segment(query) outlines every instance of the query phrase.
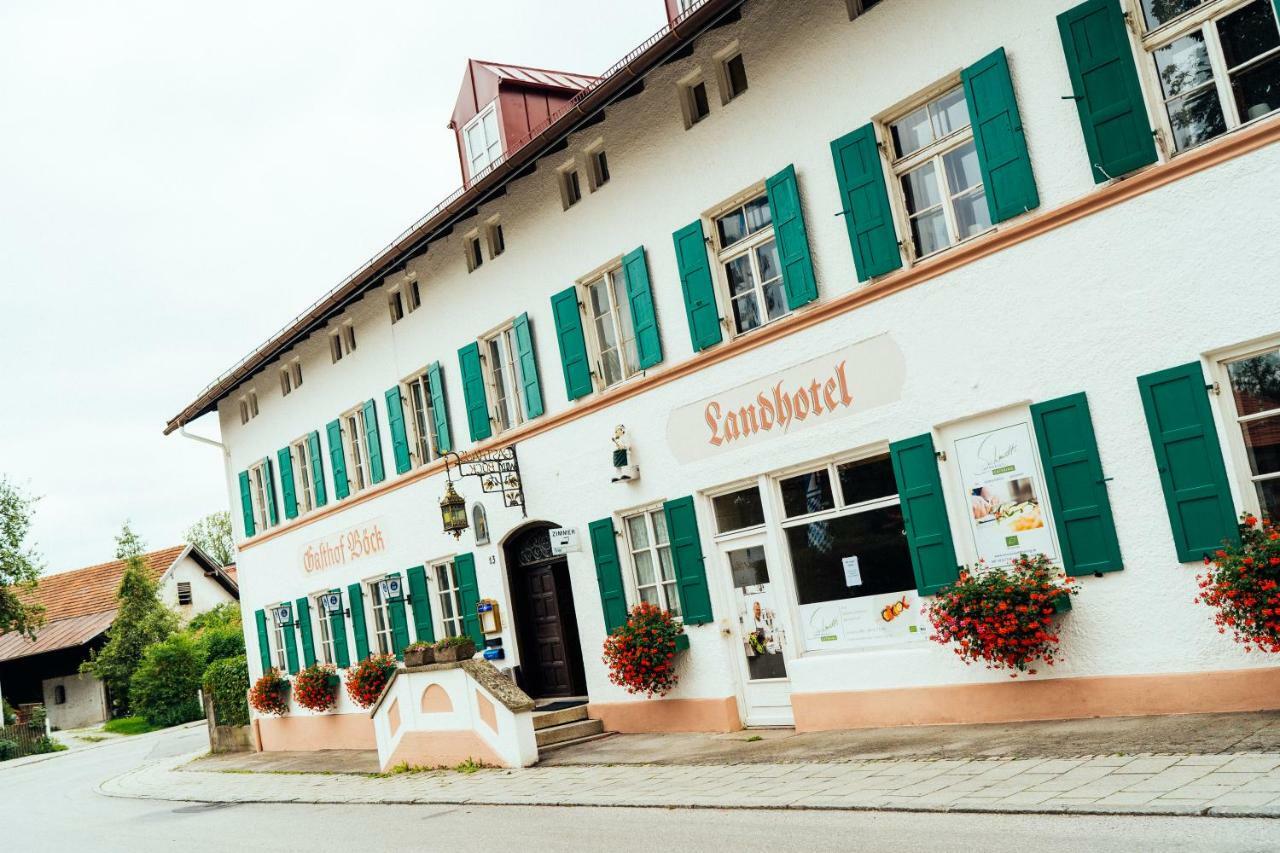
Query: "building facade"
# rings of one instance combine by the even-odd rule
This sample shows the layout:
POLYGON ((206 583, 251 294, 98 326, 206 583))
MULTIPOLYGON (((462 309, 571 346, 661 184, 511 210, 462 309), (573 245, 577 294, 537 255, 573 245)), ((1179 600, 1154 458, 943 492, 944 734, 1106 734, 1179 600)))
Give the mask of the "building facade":
MULTIPOLYGON (((1275 287, 1280 227, 1280 11, 1271 0, 1106 0, 961 4, 932 0, 708 0, 668 5, 672 23, 599 78, 471 62, 455 114, 464 187, 197 398, 167 429, 216 410, 227 452, 227 485, 241 542, 238 566, 253 673, 325 660, 340 665, 417 640, 469 633, 537 699, 583 698, 611 731, 730 730, 744 725, 793 724, 804 729, 1280 707, 1280 670, 1221 637, 1194 598, 1200 559, 1235 534, 1238 514, 1280 508, 1280 304, 1275 287), (1082 582, 1083 592, 1060 624, 1065 661, 1024 680, 963 666, 948 649, 930 642, 920 603, 980 560, 998 566, 1020 552, 1044 552, 1082 582), (679 613, 689 638, 676 690, 660 700, 632 696, 610 683, 600 655, 605 635, 642 599, 679 613), (449 480, 464 498, 471 523, 458 539, 443 532, 438 505, 449 480), (518 463, 519 502, 465 472, 485 459, 505 482, 518 463), (534 101, 553 105, 542 123, 502 112, 534 101)), ((373 746, 371 722, 341 694, 336 712, 259 721, 264 748, 373 746)))

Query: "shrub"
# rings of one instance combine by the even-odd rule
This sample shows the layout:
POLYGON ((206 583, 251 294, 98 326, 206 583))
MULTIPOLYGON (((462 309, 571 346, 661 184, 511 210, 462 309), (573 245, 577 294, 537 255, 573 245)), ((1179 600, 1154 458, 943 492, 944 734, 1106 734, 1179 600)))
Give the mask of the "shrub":
POLYGON ((373 655, 349 669, 347 680, 347 692, 352 701, 361 708, 371 707, 377 700, 390 677, 396 668, 396 658, 391 655, 373 655))
POLYGON ((1280 652, 1280 530, 1270 518, 1260 521, 1249 513, 1242 517, 1240 545, 1227 545, 1216 551, 1213 558, 1205 557, 1206 572, 1198 577, 1200 591, 1195 600, 1216 609, 1214 620, 1220 634, 1231 630, 1234 639, 1244 646, 1245 651, 1280 652))
POLYGON ((924 609, 936 632, 930 639, 943 644, 955 644, 954 652, 966 663, 983 662, 990 669, 1010 669, 1012 678, 1020 673, 1037 674, 1033 663, 1039 659, 1049 666, 1062 657, 1052 619, 1060 601, 1079 591, 1078 585, 1064 576, 1042 553, 1031 556, 1022 554, 1007 568, 979 568, 976 572, 962 571, 956 583, 942 590, 924 609))
POLYGON ((0 725, 6 726, 13 725, 16 721, 16 711, 6 698, 0 700, 0 725))
POLYGON ((279 671, 273 667, 255 682, 249 694, 248 702, 252 708, 262 714, 271 714, 282 716, 288 712, 287 691, 289 687, 289 681, 281 675, 279 671))
POLYGON ((435 644, 423 641, 416 641, 405 647, 405 651, 427 648, 432 648, 435 644))
POLYGON ((683 633, 683 627, 672 619, 670 613, 643 601, 632 609, 626 622, 615 630, 605 641, 603 659, 609 669, 610 681, 634 694, 665 695, 676 686, 678 679, 675 669, 676 638, 683 633))
POLYGON ((441 639, 434 644, 435 648, 441 649, 454 647, 463 645, 474 642, 469 636, 452 636, 441 639))
POLYGON ((195 616, 188 624, 188 628, 195 631, 220 628, 234 628, 240 631, 242 625, 240 607, 238 602, 224 602, 209 610, 195 616))
POLYGON ((239 623, 235 625, 219 625, 202 629, 199 634, 199 640, 205 651, 206 660, 210 662, 218 660, 244 656, 246 652, 244 637, 239 623))
POLYGON ((46 735, 42 735, 35 743, 32 750, 32 754, 43 754, 61 751, 65 751, 70 748, 46 735))
POLYGON ((207 666, 202 678, 202 684, 213 706, 215 717, 219 725, 244 726, 249 724, 249 709, 246 697, 250 687, 246 655, 214 660, 207 666))
POLYGON ((19 746, 16 741, 8 739, 0 739, 0 761, 6 761, 18 757, 19 750, 19 746))
POLYGON ((178 633, 161 642, 147 646, 130 683, 130 695, 133 710, 155 726, 166 727, 197 719, 204 715, 197 696, 205 666, 204 647, 187 633, 178 633))
POLYGON ((337 683, 337 675, 335 667, 330 664, 314 664, 300 671, 294 678, 294 696, 300 706, 315 712, 323 712, 331 709, 336 705, 337 683))

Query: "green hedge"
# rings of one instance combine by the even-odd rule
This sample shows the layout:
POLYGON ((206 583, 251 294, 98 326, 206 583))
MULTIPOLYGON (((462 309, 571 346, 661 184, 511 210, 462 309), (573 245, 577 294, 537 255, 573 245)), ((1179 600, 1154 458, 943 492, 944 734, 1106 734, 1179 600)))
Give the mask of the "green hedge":
POLYGON ((214 706, 214 712, 219 725, 249 725, 249 712, 246 695, 249 689, 249 678, 246 658, 243 654, 234 658, 227 658, 213 661, 204 672, 202 680, 206 692, 214 706))
POLYGON ((205 647, 187 633, 178 633, 161 642, 148 646, 130 682, 130 699, 133 710, 153 725, 166 727, 198 719, 203 715, 198 696, 202 674, 205 668, 205 647))

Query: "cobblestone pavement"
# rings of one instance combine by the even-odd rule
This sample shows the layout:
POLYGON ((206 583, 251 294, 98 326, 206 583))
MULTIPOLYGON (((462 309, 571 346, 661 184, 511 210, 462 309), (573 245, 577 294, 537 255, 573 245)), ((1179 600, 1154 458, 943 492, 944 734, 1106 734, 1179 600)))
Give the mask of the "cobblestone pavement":
POLYGON ((483 804, 879 810, 1166 814, 1280 817, 1280 752, 1205 755, 1126 755, 1039 759, 860 760, 837 763, 767 763, 684 766, 606 765, 539 767, 521 770, 486 769, 468 773, 446 770, 380 775, 225 772, 185 769, 193 755, 148 764, 100 785, 100 792, 109 796, 191 802, 249 802, 483 804))

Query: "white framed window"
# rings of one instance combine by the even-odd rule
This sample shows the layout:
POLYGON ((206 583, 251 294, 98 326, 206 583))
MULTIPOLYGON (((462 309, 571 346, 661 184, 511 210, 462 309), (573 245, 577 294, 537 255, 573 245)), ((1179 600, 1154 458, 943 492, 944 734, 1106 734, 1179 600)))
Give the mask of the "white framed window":
POLYGON ((304 436, 291 443, 290 453, 296 502, 300 514, 305 514, 315 508, 315 493, 312 473, 316 470, 316 461, 313 456, 309 436, 304 436))
POLYGON ((677 0, 677 6, 678 14, 683 15, 694 9, 704 1, 702 0, 677 0))
POLYGON ((748 83, 744 59, 736 43, 727 49, 717 54, 718 80, 722 104, 727 104, 747 91, 748 83))
POLYGON ((302 385, 302 370, 300 360, 296 359, 280 368, 280 380, 282 395, 287 396, 302 385))
POLYGON ((632 573, 631 580, 638 599, 657 606, 677 617, 681 615, 673 557, 671 552, 665 514, 661 506, 626 516, 622 519, 632 573))
POLYGON ((369 597, 372 616, 373 636, 375 643, 376 652, 380 654, 394 654, 395 650, 392 636, 392 627, 388 602, 382 597, 380 582, 386 579, 384 575, 365 582, 369 597))
POLYGON ((639 372, 639 357, 635 339, 634 326, 621 260, 617 259, 601 272, 594 274, 581 282, 583 301, 587 317, 588 334, 595 359, 595 374, 602 389, 610 387, 639 372))
POLYGON ((609 182, 611 175, 607 154, 603 147, 597 147, 587 153, 588 179, 590 189, 593 193, 609 182))
POLYGON ((1144 32, 1142 43, 1148 58, 1147 74, 1154 74, 1160 98, 1160 118, 1176 152, 1184 151, 1236 128, 1280 111, 1280 24, 1272 0, 1137 0, 1144 32))
POLYGON ((488 222, 486 228, 486 232, 490 258, 493 259, 501 255, 505 252, 505 236, 502 224, 496 216, 488 222))
POLYGON ((496 99, 482 110, 463 127, 463 136, 467 155, 470 178, 474 179, 480 172, 501 160, 503 155, 496 99))
POLYGON ((319 662, 336 665, 337 663, 334 647, 332 625, 330 617, 324 610, 323 601, 329 591, 324 591, 311 596, 311 607, 316 616, 319 662))
POLYGON ((358 406, 341 416, 343 445, 348 479, 351 491, 360 491, 371 485, 368 443, 363 407, 358 406))
POLYGON ((399 288, 390 291, 388 295, 388 308, 392 324, 394 325, 405 317, 406 312, 404 296, 399 288))
POLYGON ((330 333, 330 346, 332 363, 336 363, 356 350, 356 340, 353 323, 346 322, 330 333))
POLYGON ((582 199, 582 192, 580 174, 576 162, 563 167, 559 171, 559 181, 563 208, 566 210, 575 205, 582 199))
POLYGON ((678 93, 683 117, 686 129, 690 129, 707 117, 710 113, 710 107, 706 84, 700 73, 696 73, 678 84, 678 93))
POLYGON ((432 406, 429 372, 422 370, 402 383, 402 393, 407 404, 411 446, 411 455, 415 465, 423 465, 437 458, 439 448, 435 416, 432 406))
POLYGON ((918 99, 886 121, 890 157, 900 200, 911 237, 908 246, 910 256, 915 259, 923 258, 987 231, 992 227, 964 90, 958 80, 951 80, 922 99, 918 99))
POLYGON ((241 424, 246 424, 251 420, 255 413, 251 411, 248 396, 243 396, 238 402, 238 406, 241 424))
POLYGON ((714 244, 720 276, 730 307, 730 324, 735 335, 743 334, 789 314, 768 199, 762 186, 746 195, 745 201, 735 201, 726 209, 712 216, 714 244))
POLYGON ((280 602, 268 608, 268 612, 272 628, 271 633, 272 639, 271 646, 272 658, 275 668, 282 673, 288 673, 288 662, 286 650, 286 631, 292 630, 292 624, 283 624, 275 617, 280 608, 286 608, 292 614, 292 604, 288 602, 280 602))
POLYGON ((516 339, 513 325, 509 323, 481 340, 481 350, 488 395, 493 407, 492 416, 498 432, 506 431, 523 423, 526 419, 521 392, 523 385, 522 376, 516 353, 516 339))
POLYGON ((462 598, 454 566, 452 561, 442 561, 432 565, 431 572, 435 584, 440 616, 439 623, 441 638, 460 636, 466 636, 466 632, 462 598))
POLYGON ((1280 341, 1231 356, 1219 362, 1223 403, 1228 417, 1228 442, 1236 452, 1232 454, 1245 507, 1256 514, 1265 514, 1280 522, 1280 341))
POLYGON ((710 496, 717 536, 737 535, 759 529, 765 525, 766 519, 762 498, 759 487, 755 482, 710 496))
POLYGON ((280 368, 279 374, 282 396, 288 396, 293 390, 292 378, 288 367, 280 368))
POLYGON ((251 500, 255 525, 256 530, 265 530, 272 526, 269 507, 274 492, 268 460, 262 459, 249 468, 251 500))
POLYGON ((484 262, 484 255, 482 241, 478 232, 473 231, 464 238, 464 243, 465 255, 469 272, 473 272, 480 268, 484 262))

